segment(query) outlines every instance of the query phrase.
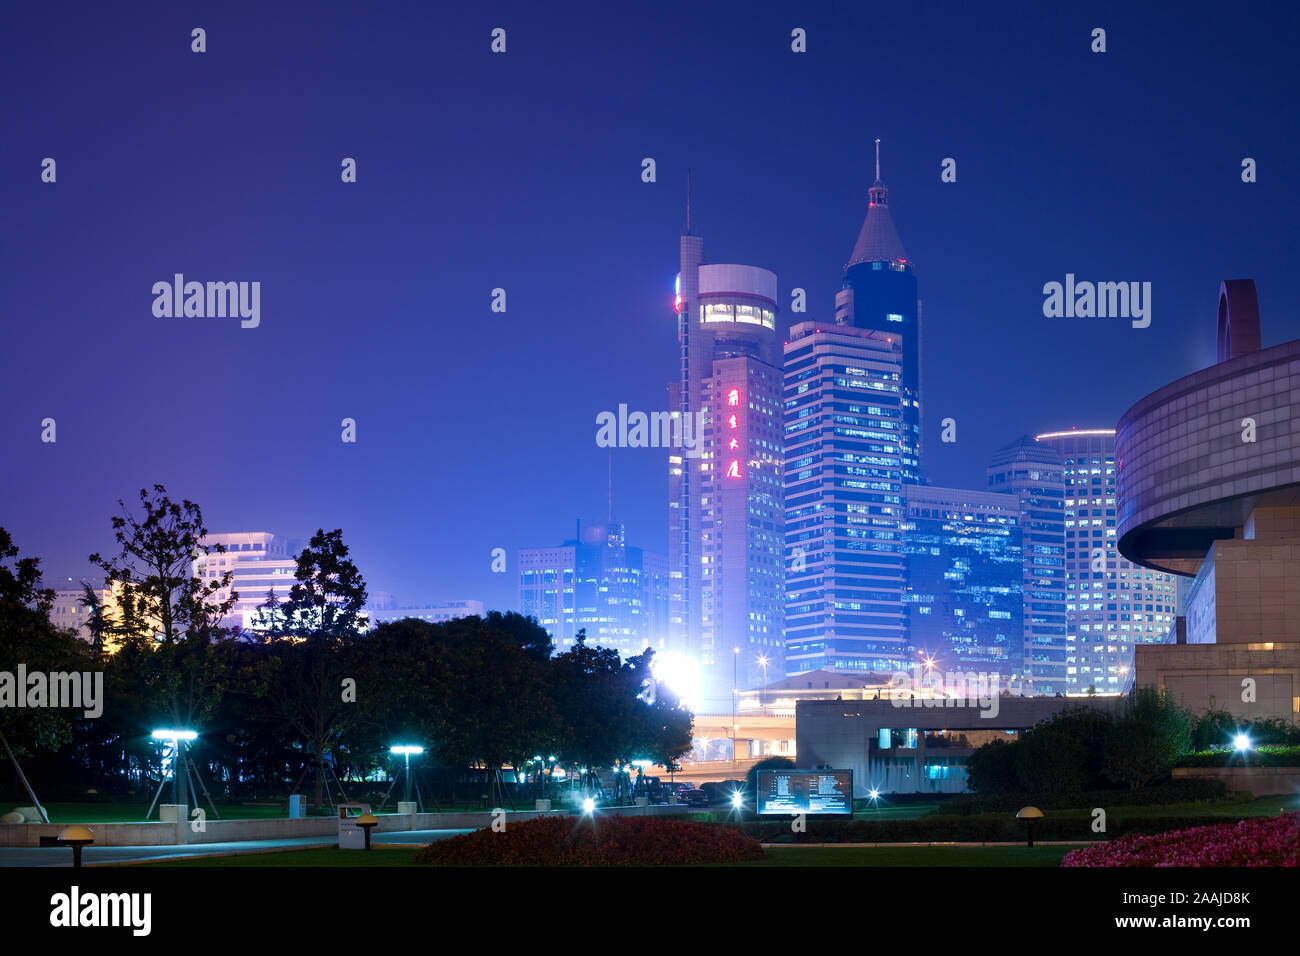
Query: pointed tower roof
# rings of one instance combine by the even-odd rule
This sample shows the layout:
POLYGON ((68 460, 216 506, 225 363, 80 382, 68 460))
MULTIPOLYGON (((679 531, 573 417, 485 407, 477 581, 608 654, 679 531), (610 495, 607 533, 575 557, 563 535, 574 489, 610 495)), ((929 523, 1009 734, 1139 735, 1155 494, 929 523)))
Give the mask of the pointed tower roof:
POLYGON ((906 261, 907 256, 889 211, 887 189, 880 178, 879 143, 876 139, 876 178, 869 192, 869 205, 866 217, 846 268, 862 262, 887 261, 906 261))

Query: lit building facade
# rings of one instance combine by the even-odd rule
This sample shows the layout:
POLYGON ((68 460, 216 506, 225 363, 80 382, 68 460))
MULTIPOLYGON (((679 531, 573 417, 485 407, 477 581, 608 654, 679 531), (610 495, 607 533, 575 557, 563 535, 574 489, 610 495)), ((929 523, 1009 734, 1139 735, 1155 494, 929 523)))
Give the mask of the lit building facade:
POLYGON ((227 570, 233 573, 230 587, 219 589, 213 599, 218 603, 225 602, 233 590, 238 597, 229 615, 221 622, 226 626, 250 631, 257 628, 259 613, 273 590, 277 601, 283 602, 288 598, 290 588, 296 583, 296 555, 301 543, 267 532, 206 534, 199 542, 202 547, 225 546, 225 553, 210 552, 194 561, 194 574, 205 583, 221 580, 227 570))
POLYGON ((913 654, 941 671, 980 672, 998 676, 998 686, 1024 681, 1023 572, 1024 567, 1020 502, 1015 496, 988 492, 915 485, 904 488, 906 515, 901 531, 909 585, 905 599, 909 643, 913 654))
POLYGON ((1073 690, 1068 660, 1067 575, 1065 547, 1065 490, 1064 467, 1057 449, 1026 435, 996 452, 987 470, 989 491, 1014 495, 1020 503, 1023 560, 1022 579, 1024 646, 1023 672, 1028 676, 1028 689, 1035 694, 1067 693, 1073 690))
POLYGON ((1173 575, 1140 566, 1124 558, 1117 549, 1117 512, 1115 431, 1111 429, 1079 429, 1038 434, 1037 441, 1054 448, 1061 458, 1065 490, 1064 507, 1065 558, 1066 562, 1067 670, 1070 692, 1118 693, 1131 682, 1135 644, 1162 643, 1177 613, 1177 590, 1173 575))
POLYGON ((578 537, 558 547, 521 550, 518 555, 520 613, 535 619, 549 632, 559 652, 572 648, 578 631, 585 629, 587 644, 617 649, 623 656, 638 654, 648 647, 662 649, 668 645, 668 578, 666 556, 626 545, 624 526, 616 522, 578 527, 578 537))
POLYGON ((879 144, 877 139, 876 178, 870 189, 868 210, 844 273, 842 287, 836 297, 836 323, 900 336, 902 342, 900 398, 901 415, 900 450, 902 480, 907 485, 921 482, 921 304, 918 298, 916 277, 893 222, 888 203, 888 191, 880 177, 879 144))
POLYGON ((784 350, 785 506, 785 674, 794 675, 817 670, 893 673, 908 664, 904 595, 906 574, 899 527, 903 517, 901 441, 903 426, 901 387, 903 347, 896 333, 806 322, 793 326, 784 350))
POLYGON ((777 279, 772 272, 754 266, 704 263, 702 238, 692 234, 688 211, 687 233, 681 237, 675 306, 680 352, 679 379, 670 391, 676 415, 703 421, 703 436, 694 450, 673 449, 669 461, 670 546, 673 630, 670 647, 698 663, 703 685, 704 709, 716 713, 730 709, 735 691, 761 682, 760 660, 780 674, 784 601, 781 384, 781 353, 776 331, 777 279))

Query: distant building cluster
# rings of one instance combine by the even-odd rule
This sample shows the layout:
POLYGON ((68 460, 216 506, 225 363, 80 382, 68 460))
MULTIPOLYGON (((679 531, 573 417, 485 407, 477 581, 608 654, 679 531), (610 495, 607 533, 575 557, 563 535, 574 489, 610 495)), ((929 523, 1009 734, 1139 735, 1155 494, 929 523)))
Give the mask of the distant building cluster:
POLYGON ((680 364, 669 391, 672 414, 704 423, 697 449, 669 451, 668 621, 638 612, 636 601, 617 598, 622 562, 582 561, 580 544, 521 553, 520 610, 537 617, 563 645, 584 622, 590 638, 599 630, 620 650, 662 647, 697 662, 705 711, 723 713, 744 692, 774 679, 817 671, 887 676, 923 662, 931 670, 985 672, 1030 694, 1118 694, 1132 681, 1134 645, 1170 640, 1180 608, 1174 575, 1132 564, 1116 551, 1116 459, 1113 429, 1080 429, 1020 437, 992 455, 982 490, 929 485, 923 465, 924 436, 939 436, 945 423, 924 419, 921 371, 922 311, 914 269, 894 225, 878 157, 865 220, 844 270, 831 321, 799 320, 779 342, 777 276, 757 266, 708 263, 688 209, 674 303, 680 364))

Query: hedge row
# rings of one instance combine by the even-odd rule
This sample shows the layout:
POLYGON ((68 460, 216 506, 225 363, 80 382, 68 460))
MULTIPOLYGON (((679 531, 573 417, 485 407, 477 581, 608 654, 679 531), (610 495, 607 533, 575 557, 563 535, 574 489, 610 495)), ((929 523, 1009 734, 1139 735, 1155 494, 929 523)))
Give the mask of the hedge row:
POLYGON ((1225 800, 1228 795, 1227 785, 1221 780, 1198 778, 1172 781, 1138 790, 1108 790, 1058 794, 1029 793, 996 794, 984 795, 974 794, 954 796, 941 805, 942 814, 975 814, 989 812, 1014 812, 1024 806, 1032 805, 1044 810, 1089 807, 1140 806, 1225 800))
POLYGON ((1244 752, 1229 750, 1203 751, 1187 755, 1179 760, 1176 766, 1190 768, 1265 767, 1300 767, 1300 746, 1263 746, 1244 752))
MULTIPOLYGON (((1014 842, 1026 839, 1026 825, 1011 815, 1004 817, 980 816, 932 816, 909 820, 857 820, 837 823, 809 820, 805 832, 795 833, 790 822, 733 824, 740 831, 764 843, 892 843, 915 842, 1014 842)), ((1112 839, 1119 836, 1141 833, 1160 833, 1175 829, 1223 823, 1223 816, 1124 816, 1108 813, 1105 833, 1093 832, 1093 816, 1075 811, 1069 814, 1047 815, 1034 825, 1035 840, 1087 841, 1112 839)))

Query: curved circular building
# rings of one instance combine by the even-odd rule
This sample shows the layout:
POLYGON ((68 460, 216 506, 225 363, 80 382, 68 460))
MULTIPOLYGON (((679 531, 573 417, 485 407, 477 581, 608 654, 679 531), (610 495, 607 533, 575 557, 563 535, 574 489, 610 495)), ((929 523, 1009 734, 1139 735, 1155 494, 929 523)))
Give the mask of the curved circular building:
POLYGON ((1137 648, 1137 683, 1169 687, 1193 710, 1224 709, 1242 717, 1283 717, 1294 722, 1300 712, 1300 423, 1293 424, 1293 412, 1300 412, 1300 340, 1262 349, 1256 291, 1252 280, 1225 280, 1218 303, 1218 364, 1176 380, 1140 400, 1123 415, 1116 428, 1118 549, 1136 564, 1193 578, 1185 600, 1185 646, 1157 645, 1137 648))

